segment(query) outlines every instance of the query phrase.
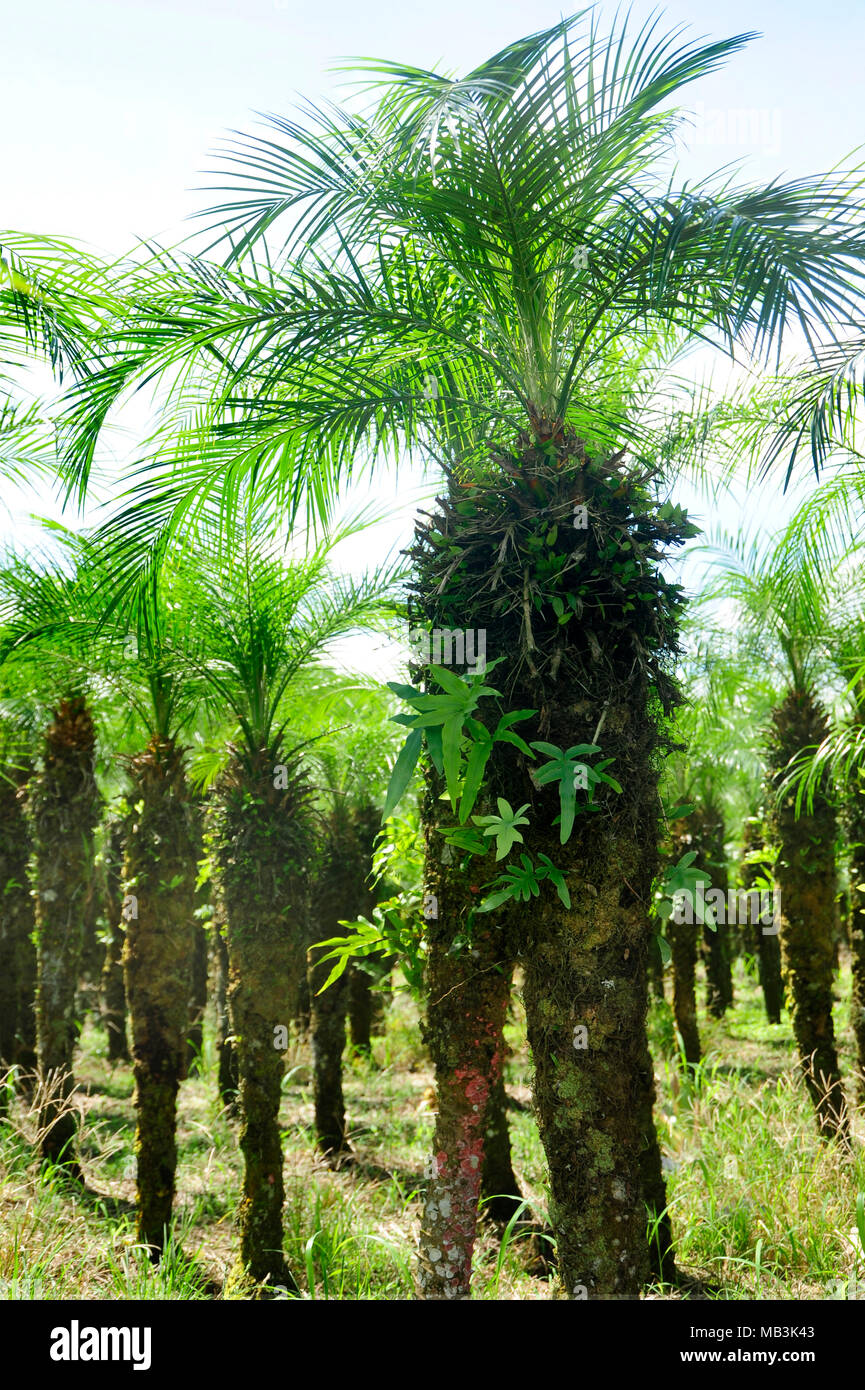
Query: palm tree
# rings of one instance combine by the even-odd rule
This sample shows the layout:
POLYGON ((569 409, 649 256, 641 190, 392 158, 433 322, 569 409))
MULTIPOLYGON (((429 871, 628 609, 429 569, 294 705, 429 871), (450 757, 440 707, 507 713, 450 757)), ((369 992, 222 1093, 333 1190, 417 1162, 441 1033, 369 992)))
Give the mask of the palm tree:
POLYGON ((758 655, 761 667, 774 666, 780 690, 769 716, 765 748, 769 838, 778 848, 773 872, 780 895, 773 926, 780 924, 782 966, 802 1069, 824 1135, 847 1137, 848 1123, 832 1018, 832 993, 836 910, 836 812, 829 778, 822 767, 807 809, 786 784, 789 769, 806 749, 819 747, 828 733, 828 719, 819 695, 825 679, 830 607, 824 577, 803 561, 795 544, 805 514, 814 517, 816 507, 810 500, 780 535, 761 545, 730 541, 723 555, 724 572, 714 594, 734 601, 742 635, 739 657, 744 674, 758 655))
POLYGON ((37 1054, 43 1094, 40 1109, 41 1148, 44 1159, 63 1165, 68 1176, 81 1177, 73 1150, 77 1123, 70 1097, 73 1089, 72 1060, 76 1037, 75 1000, 94 874, 94 834, 102 804, 96 781, 96 732, 85 692, 86 683, 77 633, 56 623, 57 613, 67 611, 80 577, 73 569, 55 569, 11 555, 0 577, 5 624, 2 660, 10 663, 17 681, 26 681, 32 698, 50 711, 36 768, 27 781, 26 803, 32 849, 37 956, 37 1054), (62 632, 59 641, 50 640, 55 626, 62 632))
POLYGON ((855 553, 835 587, 831 631, 828 641, 830 661, 844 684, 838 717, 820 746, 802 751, 788 785, 797 790, 797 806, 812 810, 814 796, 823 779, 830 777, 840 793, 842 822, 847 843, 850 908, 850 941, 852 976, 851 1023, 856 1044, 857 1069, 856 1084, 857 1105, 865 1103, 865 899, 865 819, 863 789, 863 752, 865 745, 865 664, 862 659, 865 622, 861 598, 861 549, 855 553))
POLYGON ((290 742, 292 699, 304 673, 328 644, 353 630, 381 620, 395 572, 386 569, 358 582, 331 577, 327 563, 335 540, 321 545, 305 560, 285 564, 277 549, 248 528, 240 550, 219 552, 199 569, 199 625, 208 655, 202 672, 234 726, 217 784, 218 809, 207 834, 225 913, 229 968, 228 1002, 236 1049, 242 1122, 240 1140, 245 1165, 243 1197, 239 1211, 240 1249, 230 1280, 232 1288, 277 1284, 297 1289, 283 1255, 283 1160, 278 1116, 283 1068, 282 1053, 305 960, 309 926, 309 876, 314 857, 313 791, 297 745, 290 742))
MULTIPOLYGON (((106 589, 111 566, 103 550, 81 535, 61 537, 71 566, 43 570, 29 586, 27 603, 15 620, 19 646, 29 643, 56 653, 82 681, 85 672, 98 669, 104 689, 122 699, 124 714, 117 741, 134 750, 122 759, 131 785, 123 842, 121 922, 112 923, 112 936, 123 925, 123 966, 132 1033, 137 1129, 138 1238, 158 1257, 170 1225, 174 1191, 176 1096, 185 1066, 192 950, 196 849, 192 803, 186 780, 181 736, 199 712, 204 686, 192 663, 197 639, 194 609, 188 606, 189 588, 181 561, 152 573, 146 600, 122 610, 112 603, 106 589)), ((94 866, 93 822, 81 815, 69 832, 75 844, 89 825, 85 846, 88 865, 94 866)), ((60 707, 68 725, 73 716, 93 733, 79 702, 60 707)), ((67 964, 64 989, 74 988, 81 946, 67 964)), ((77 858, 67 853, 65 873, 82 874, 77 858)), ((42 801, 52 802, 43 789, 36 810, 45 819, 42 801)), ((56 743, 65 728, 58 720, 59 730, 48 730, 56 743)))
POLYGON ((437 1072, 442 1163, 430 1190, 422 1240, 425 1289, 433 1296, 466 1296, 484 1140, 475 1099, 498 1076, 497 1031, 504 995, 491 981, 508 967, 502 950, 522 953, 540 1125, 549 1165, 562 1287, 603 1297, 635 1296, 648 1278, 643 1152, 660 1173, 656 1142, 645 1130, 645 970, 658 815, 655 761, 677 693, 667 670, 675 654, 681 597, 658 568, 662 555, 692 533, 683 514, 668 503, 649 424, 658 424, 636 380, 656 373, 660 337, 671 349, 698 340, 767 355, 795 322, 815 341, 853 313, 863 245, 846 177, 739 188, 718 180, 677 192, 658 169, 678 120, 664 105, 743 46, 746 36, 700 47, 648 24, 631 40, 620 24, 604 37, 598 18, 579 15, 505 49, 458 81, 392 63, 359 68, 383 90, 371 113, 318 113, 305 126, 277 119, 265 138, 240 143, 233 199, 212 212, 233 238, 228 267, 162 262, 152 295, 133 284, 127 321, 111 325, 114 358, 69 409, 70 467, 85 482, 97 424, 116 392, 183 363, 202 409, 179 435, 174 410, 164 431, 162 460, 122 503, 128 579, 139 569, 141 543, 162 544, 185 527, 195 498, 213 506, 216 488, 230 513, 241 478, 292 520, 304 502, 323 512, 343 476, 390 449, 414 448, 446 468, 447 494, 414 548, 420 589, 414 616, 429 627, 485 630, 507 710, 528 709, 520 747, 498 748, 485 791, 531 811, 533 864, 542 853, 574 889, 568 907, 548 882, 511 943, 471 913, 475 873, 441 865, 441 806, 433 774, 426 806, 429 888, 444 914, 430 934, 429 987, 437 1000, 448 983, 452 1017, 429 1022, 437 1072), (532 742, 566 751, 602 738, 623 790, 605 787, 563 848, 553 788, 531 782, 532 742), (469 930, 483 970, 456 961, 452 948, 469 930), (592 1046, 581 1055, 571 1044, 574 1026, 590 1026, 592 1046), (283 259, 265 259, 285 227, 283 259))

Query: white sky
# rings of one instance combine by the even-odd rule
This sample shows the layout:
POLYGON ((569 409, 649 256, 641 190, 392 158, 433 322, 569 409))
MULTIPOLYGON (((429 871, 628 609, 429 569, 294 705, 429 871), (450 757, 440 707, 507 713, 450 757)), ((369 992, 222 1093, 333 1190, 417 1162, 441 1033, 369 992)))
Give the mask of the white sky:
MULTIPOLYGON (((319 6, 304 0, 65 0, 0 0, 0 128, 4 133, 0 226, 62 235, 119 254, 143 235, 170 241, 183 234, 185 217, 206 203, 210 156, 227 131, 251 127, 256 111, 286 113, 302 94, 314 101, 338 96, 344 77, 327 70, 340 57, 364 55, 464 71, 510 41, 556 22, 562 10, 549 0, 441 0, 418 6, 395 0, 332 0, 319 6)), ((843 160, 865 136, 862 69, 865 10, 862 0, 729 0, 723 5, 673 0, 665 8, 666 21, 692 25, 692 36, 725 37, 755 28, 764 35, 719 72, 688 90, 703 125, 681 161, 682 176, 697 177, 733 160, 746 159, 745 177, 758 181, 822 171, 843 160)), ((410 500, 401 492, 401 517, 357 544, 356 555, 381 557, 393 542, 410 534, 410 500)), ((0 530, 21 538, 25 512, 56 512, 49 499, 10 497, 11 515, 0 514, 0 530)), ((748 517, 776 524, 784 507, 775 499, 748 502, 748 517)), ((635 26, 655 8, 642 0, 633 5, 635 26)), ((735 508, 724 508, 723 524, 737 525, 735 508)), ((390 484, 377 494, 382 501, 394 495, 390 484)))

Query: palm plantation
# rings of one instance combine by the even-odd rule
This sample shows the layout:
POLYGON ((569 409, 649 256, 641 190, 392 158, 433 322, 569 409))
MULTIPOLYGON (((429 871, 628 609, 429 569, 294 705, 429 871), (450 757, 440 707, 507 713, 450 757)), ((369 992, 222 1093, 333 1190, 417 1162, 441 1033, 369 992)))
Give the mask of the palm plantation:
MULTIPOLYGON (((243 1168, 238 1251, 225 1287, 231 1297, 301 1291, 302 1265, 285 1251, 297 1214, 285 1201, 284 1070, 310 945, 336 948, 309 958, 313 1086, 311 1138, 340 1180, 356 1147, 344 1089, 345 1014, 365 957, 394 961, 423 1001, 421 1036, 435 1082, 412 1286, 418 1298, 471 1297, 486 1199, 505 1198, 516 1220, 521 1189, 510 1154, 508 1064, 516 978, 525 1031, 559 1298, 617 1300, 677 1281, 689 1242, 667 1193, 648 1019, 650 956, 670 940, 687 1096, 703 1074, 704 1039, 725 1029, 758 953, 772 1017, 761 943, 743 939, 734 965, 730 932, 673 922, 667 909, 677 872, 726 888, 730 846, 758 847, 746 824, 763 795, 778 887, 785 982, 800 1061, 823 1135, 851 1140, 832 1006, 838 816, 826 764, 833 757, 820 590, 804 563, 801 523, 765 558, 739 549, 713 595, 737 605, 743 629, 726 674, 768 641, 776 665, 762 789, 729 796, 735 742, 708 744, 717 702, 737 703, 686 626, 687 593, 675 565, 700 528, 680 502, 726 427, 742 455, 777 469, 781 441, 811 439, 818 468, 825 460, 839 392, 851 412, 851 345, 861 341, 862 204, 855 171, 753 187, 720 175, 679 189, 670 160, 689 87, 737 55, 749 36, 691 45, 653 20, 636 32, 591 12, 509 46, 460 79, 390 63, 357 64, 364 102, 271 121, 264 136, 240 136, 224 168, 205 257, 155 251, 110 269, 89 261, 78 284, 55 245, 21 242, 6 291, 14 330, 30 347, 65 352, 74 381, 61 398, 59 468, 69 496, 87 497, 114 413, 156 383, 156 421, 90 545, 102 575, 82 585, 107 679, 132 635, 145 741, 132 751, 122 886, 137 910, 125 923, 124 957, 138 1103, 138 1238, 158 1254, 172 1220, 177 1089, 187 1063, 197 860, 225 935, 220 1056, 236 1066, 243 1168), (386 623, 414 656, 389 687, 400 744, 385 791, 373 718, 357 786, 333 773, 347 749, 307 714, 309 668, 336 637, 386 623), (365 475, 382 479, 393 462, 423 464, 438 494, 415 518, 408 573, 336 578, 329 562, 345 492, 365 475), (815 359, 780 383, 784 427, 767 429, 762 391, 709 416, 678 376, 683 353, 699 345, 763 372, 804 336, 815 359), (424 867, 393 910, 381 911, 368 869, 417 799, 424 867), (196 772, 210 803, 202 847, 197 844, 187 736, 202 744, 196 772), (21 307, 55 295, 61 312, 36 334, 21 307), (822 744, 806 798, 788 778, 822 744), (698 955, 706 967, 709 1019, 698 1022, 698 955)), ((63 842, 64 900, 79 902, 96 819, 95 739, 81 685, 61 684, 42 765, 53 770, 69 745, 63 809, 75 805, 78 840, 63 842)), ((69 1077, 77 945, 63 954, 63 997, 47 1006, 52 943, 47 782, 42 767, 29 780, 41 961, 40 1038, 54 1017, 65 1041, 44 1049, 42 1068, 69 1077)), ((852 892, 860 877, 856 783, 846 789, 852 892)), ((853 904, 854 1025, 862 1010, 861 925, 853 904)), ((16 625, 17 643, 56 644, 58 623, 16 625)), ((769 709, 755 688, 736 728, 769 709)), ((854 642, 842 678, 855 682, 861 650, 854 642)), ((309 1281, 316 1232, 302 1251, 309 1281)))

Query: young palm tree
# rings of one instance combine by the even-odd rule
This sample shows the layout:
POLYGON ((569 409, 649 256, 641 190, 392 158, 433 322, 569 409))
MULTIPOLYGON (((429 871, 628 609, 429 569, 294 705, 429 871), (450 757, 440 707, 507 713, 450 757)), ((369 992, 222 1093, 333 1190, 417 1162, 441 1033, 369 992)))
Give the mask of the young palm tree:
POLYGON ((332 640, 381 619, 394 572, 382 572, 358 582, 332 578, 327 566, 332 546, 325 543, 306 560, 287 564, 275 548, 248 530, 241 548, 202 565, 199 577, 199 624, 209 657, 202 673, 235 725, 217 785, 220 806, 207 835, 225 913, 229 968, 228 1002, 237 1055, 244 1177, 243 1198, 239 1209, 240 1246, 231 1286, 274 1284, 297 1288, 283 1256, 283 1158, 278 1117, 284 1049, 309 939, 309 878, 315 843, 311 785, 297 746, 290 742, 292 698, 303 674, 332 640))
POLYGON ((552 1182, 552 1214, 564 1290, 603 1297, 636 1296, 648 1276, 643 1152, 659 1170, 656 1142, 646 1131, 645 969, 658 814, 655 759, 675 694, 667 669, 676 651, 680 595, 660 574, 661 555, 691 533, 681 512, 668 507, 635 376, 656 366, 659 334, 673 347, 700 339, 759 355, 778 348, 790 323, 802 325, 813 342, 851 314, 864 244, 845 177, 736 189, 725 178, 677 192, 660 169, 677 121, 667 103, 743 46, 744 36, 708 46, 688 45, 651 21, 631 40, 621 25, 603 37, 598 18, 580 15, 510 46, 458 81, 393 64, 359 70, 383 89, 373 113, 316 115, 306 126, 276 120, 266 139, 245 141, 236 153, 241 189, 213 213, 232 235, 231 268, 164 266, 152 297, 140 289, 125 324, 111 325, 116 358, 69 411, 70 458, 82 483, 91 462, 95 423, 117 391, 182 361, 211 402, 185 434, 166 433, 165 469, 152 470, 123 506, 138 540, 182 530, 194 496, 211 499, 217 477, 229 512, 242 477, 292 518, 305 497, 322 511, 357 460, 412 447, 446 466, 447 492, 415 548, 420 588, 415 614, 428 627, 485 630, 507 711, 530 710, 519 734, 528 749, 499 749, 485 791, 531 811, 532 844, 571 884, 570 908, 548 888, 522 916, 519 939, 507 943, 470 913, 474 874, 441 864, 441 806, 434 780, 426 806, 430 890, 444 915, 430 935, 430 990, 461 990, 461 1013, 430 1024, 437 1066, 441 1152, 424 1222, 422 1269, 428 1294, 458 1298, 467 1294, 483 1139, 474 1097, 487 1091, 501 1064, 494 1038, 504 995, 489 982, 506 969, 503 947, 523 954, 537 1106, 552 1182), (535 742, 566 751, 602 736, 623 791, 606 790, 563 851, 554 792, 530 779, 535 742), (470 930, 483 970, 456 964, 452 947, 470 930), (287 259, 258 267, 258 248, 273 247, 281 218, 287 259), (592 1043, 582 1056, 571 1044, 574 1026, 590 1026, 592 1043))

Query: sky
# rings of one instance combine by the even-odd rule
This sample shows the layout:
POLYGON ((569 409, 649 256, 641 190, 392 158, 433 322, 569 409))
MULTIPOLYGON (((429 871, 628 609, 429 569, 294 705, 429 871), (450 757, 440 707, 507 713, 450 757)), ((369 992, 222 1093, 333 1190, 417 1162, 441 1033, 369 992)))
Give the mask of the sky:
MULTIPOLYGON (((4 130, 1 227, 55 234, 118 255, 144 235, 170 243, 188 232, 188 215, 207 203, 214 151, 231 130, 250 129, 262 112, 286 113, 304 98, 317 103, 344 96, 345 74, 332 70, 342 58, 371 55, 459 73, 515 39, 555 23, 563 11, 545 0, 445 0, 420 5, 394 0, 332 0, 318 5, 296 0, 32 0, 26 5, 0 0, 0 129, 4 130)), ((763 34, 718 72, 687 90, 694 113, 694 135, 680 153, 680 175, 694 179, 732 161, 745 160, 741 177, 759 182, 827 170, 865 141, 865 99, 861 77, 865 11, 861 0, 728 0, 722 5, 673 0, 663 8, 665 26, 689 25, 692 37, 720 38, 754 30, 763 34)), ((373 547, 378 554, 409 535, 413 477, 399 483, 398 516, 383 528, 373 547)), ((0 530, 26 536, 25 513, 31 510, 57 514, 51 500, 11 496, 0 530)), ((746 505, 749 518, 777 520, 788 505, 773 497, 768 504, 746 505)), ((706 522, 736 527, 737 509, 730 504, 706 522)), ((390 480, 373 497, 386 505, 398 501, 390 480)), ((635 26, 656 8, 639 0, 632 7, 635 26)))

